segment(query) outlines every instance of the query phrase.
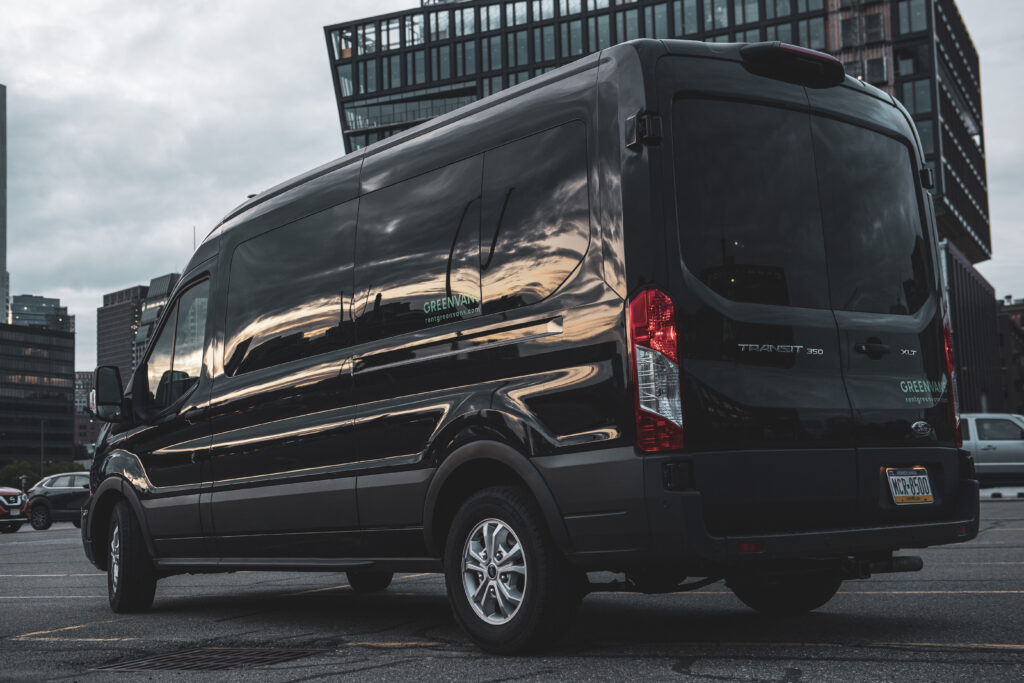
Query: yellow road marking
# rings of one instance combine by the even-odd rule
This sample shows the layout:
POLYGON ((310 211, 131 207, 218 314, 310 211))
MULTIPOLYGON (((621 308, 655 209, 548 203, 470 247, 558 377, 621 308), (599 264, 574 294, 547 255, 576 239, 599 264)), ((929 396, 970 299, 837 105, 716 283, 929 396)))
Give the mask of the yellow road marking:
POLYGON ((91 638, 87 637, 68 637, 53 636, 53 634, 80 629, 93 625, 110 623, 114 620, 104 620, 106 621, 95 622, 79 625, 75 625, 48 630, 38 631, 15 636, 10 640, 19 641, 50 642, 118 642, 134 640, 134 638, 128 637, 91 638))
POLYGON ((439 646, 441 643, 426 641, 405 641, 383 642, 367 642, 350 642, 345 644, 350 647, 364 646, 369 647, 406 647, 429 646, 439 646))

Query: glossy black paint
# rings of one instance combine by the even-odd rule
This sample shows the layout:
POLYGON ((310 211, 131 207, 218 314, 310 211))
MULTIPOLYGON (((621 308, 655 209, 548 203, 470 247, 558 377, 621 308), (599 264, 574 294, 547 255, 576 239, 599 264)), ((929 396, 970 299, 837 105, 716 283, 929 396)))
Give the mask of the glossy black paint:
MULTIPOLYGON (((210 283, 202 371, 187 395, 158 415, 141 408, 141 375, 132 384, 133 419, 112 426, 98 447, 84 537, 89 556, 101 567, 105 516, 119 496, 133 500, 158 565, 163 571, 379 567, 435 570, 453 510, 476 488, 497 482, 521 484, 534 492, 554 538, 573 561, 592 569, 620 569, 665 560, 711 574, 738 560, 729 535, 786 531, 789 554, 803 541, 806 555, 892 550, 923 532, 929 543, 963 541, 977 532, 971 494, 945 422, 934 407, 896 411, 875 401, 887 367, 849 349, 867 333, 892 344, 914 341, 923 349, 911 372, 941 376, 937 286, 929 279, 929 300, 913 315, 899 318, 729 299, 710 290, 680 257, 672 126, 660 143, 626 147, 626 121, 641 111, 669 121, 680 92, 818 111, 913 140, 905 114, 885 95, 852 83, 821 91, 752 74, 741 66, 737 46, 637 40, 596 54, 391 138, 267 191, 231 213, 198 248, 166 310, 197 280, 210 283), (627 296, 651 284, 669 292, 677 308, 685 394, 686 450, 667 456, 641 456, 633 446, 633 406, 625 324, 627 296), (911 511, 889 509, 878 468, 924 463, 935 478, 938 503, 911 511), (746 358, 734 346, 753 337, 771 344, 800 344, 828 350, 823 359, 746 358), (935 438, 910 444, 899 429, 922 416, 935 422, 935 438), (664 462, 682 466, 693 476, 685 490, 669 489, 659 477, 664 462), (890 522, 929 524, 928 529, 894 526, 881 536, 867 528, 890 522)), ((928 253, 933 255, 934 227, 929 217, 928 253)))

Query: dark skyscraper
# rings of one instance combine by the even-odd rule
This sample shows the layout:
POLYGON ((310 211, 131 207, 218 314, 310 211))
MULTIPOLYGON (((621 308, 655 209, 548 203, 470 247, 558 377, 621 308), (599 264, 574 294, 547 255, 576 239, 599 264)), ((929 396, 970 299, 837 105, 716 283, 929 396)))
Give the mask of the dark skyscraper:
POLYGON ((134 367, 134 355, 135 343, 140 323, 143 304, 148 292, 148 286, 140 285, 104 295, 103 306, 97 309, 97 365, 116 365, 120 370, 123 383, 127 384, 134 367))
POLYGON ((927 163, 935 173, 934 203, 940 235, 947 243, 944 253, 954 255, 956 277, 946 277, 958 367, 967 381, 960 383, 962 410, 981 410, 998 391, 993 370, 997 365, 994 304, 979 312, 970 308, 993 296, 992 288, 973 266, 991 257, 979 65, 977 53, 953 0, 556 0, 464 1, 422 0, 421 7, 325 27, 325 37, 346 152, 352 151, 613 44, 637 38, 675 38, 713 42, 782 41, 833 53, 844 63, 847 73, 884 90, 905 104, 920 133, 927 163))
POLYGON ((10 323, 9 309, 10 287, 7 266, 7 173, 6 106, 6 86, 0 83, 0 324, 10 323))
POLYGON ((163 307, 167 302, 169 295, 181 274, 175 273, 169 273, 151 280, 146 296, 143 302, 138 331, 135 342, 133 360, 133 367, 137 367, 141 361, 155 326, 163 307))
POLYGON ((59 299, 32 295, 15 295, 11 300, 11 324, 19 326, 42 327, 49 329, 71 332, 75 332, 75 316, 67 314, 67 307, 61 306, 59 299))
POLYGON ((38 462, 41 451, 46 460, 70 460, 73 456, 74 430, 74 334, 62 331, 0 324, 0 463, 16 459, 38 462))

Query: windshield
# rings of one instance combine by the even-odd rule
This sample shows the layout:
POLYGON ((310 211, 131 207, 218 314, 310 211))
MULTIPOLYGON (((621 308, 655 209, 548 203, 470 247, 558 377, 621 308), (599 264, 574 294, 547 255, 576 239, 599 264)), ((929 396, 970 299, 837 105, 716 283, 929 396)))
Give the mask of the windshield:
POLYGON ((716 293, 735 301, 889 314, 913 314, 929 295, 928 259, 910 149, 897 140, 861 127, 790 109, 724 100, 682 98, 675 102, 673 117, 676 200, 682 258, 689 271, 716 293))

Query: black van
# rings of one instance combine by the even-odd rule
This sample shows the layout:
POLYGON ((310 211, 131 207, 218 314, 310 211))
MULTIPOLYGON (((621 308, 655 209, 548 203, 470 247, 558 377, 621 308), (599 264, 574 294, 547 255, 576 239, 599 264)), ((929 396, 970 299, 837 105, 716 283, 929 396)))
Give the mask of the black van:
POLYGON ((585 593, 610 587, 588 583, 588 570, 623 573, 617 589, 657 592, 685 590, 723 578, 745 604, 771 614, 801 613, 827 603, 844 579, 921 568, 917 557, 892 557, 895 550, 970 540, 978 529, 978 491, 969 454, 959 448, 949 333, 938 281, 937 238, 920 142, 907 113, 892 97, 846 75, 833 57, 780 43, 728 44, 641 40, 612 47, 371 146, 263 193, 234 210, 201 244, 183 275, 124 397, 115 368, 97 371, 96 411, 112 424, 98 445, 82 527, 86 554, 108 574, 111 606, 119 612, 149 608, 158 578, 176 573, 243 570, 345 570, 354 590, 384 590, 396 571, 444 571, 456 619, 482 648, 508 653, 546 644, 564 629, 585 593))

